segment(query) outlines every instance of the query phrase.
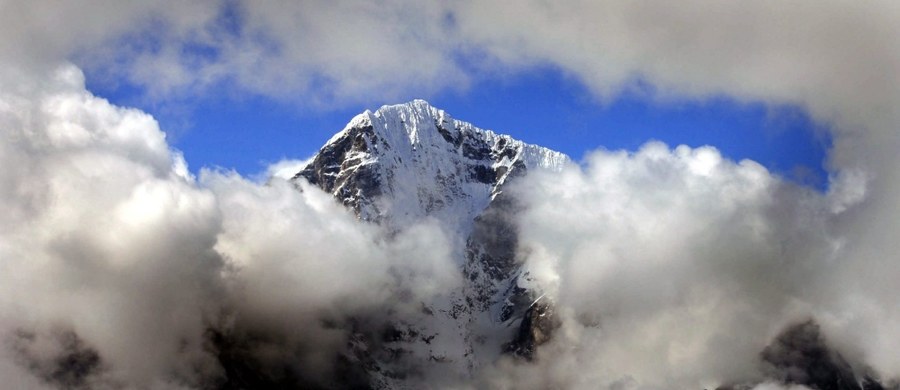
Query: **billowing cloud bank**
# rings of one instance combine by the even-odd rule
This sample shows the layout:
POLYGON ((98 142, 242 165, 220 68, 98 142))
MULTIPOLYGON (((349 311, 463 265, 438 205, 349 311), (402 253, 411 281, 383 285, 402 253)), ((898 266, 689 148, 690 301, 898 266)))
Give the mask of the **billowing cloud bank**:
POLYGON ((539 351, 539 370, 511 364, 513 371, 490 378, 489 383, 517 388, 544 388, 557 382, 575 388, 708 388, 731 383, 759 382, 772 373, 759 354, 788 327, 813 319, 821 326, 825 339, 864 376, 874 368, 883 378, 897 378, 899 366, 894 351, 898 341, 895 286, 889 280, 900 275, 889 259, 867 260, 848 242, 839 210, 855 206, 835 204, 834 194, 823 194, 779 179, 752 161, 733 162, 722 158, 715 149, 679 147, 673 150, 660 143, 649 143, 636 153, 598 151, 589 158, 585 169, 573 167, 561 174, 538 176, 517 190, 528 206, 521 222, 524 263, 555 305, 562 324, 556 338, 539 351))
POLYGON ((347 343, 344 322, 353 314, 376 321, 378 312, 419 310, 418 302, 453 287, 458 279, 447 239, 439 226, 426 222, 387 241, 377 227, 361 224, 328 195, 311 186, 298 189, 280 179, 263 186, 227 172, 204 172, 198 181, 190 177, 180 156, 171 151, 153 119, 140 111, 116 107, 84 90, 82 73, 74 66, 64 66, 47 79, 29 79, 21 74, 3 74, 4 83, 28 83, 24 90, 4 90, 0 96, 3 142, 0 151, 3 166, 1 203, 5 212, 0 229, 0 331, 3 335, 2 377, 24 382, 19 388, 31 388, 38 378, 55 385, 90 388, 208 386, 225 376, 221 350, 234 347, 244 359, 274 364, 272 368, 314 383, 329 380, 336 350, 347 343), (251 341, 239 346, 215 344, 218 339, 251 341))
POLYGON ((885 381, 900 377, 900 300, 897 293, 900 216, 900 46, 900 6, 895 2, 661 2, 455 2, 448 4, 390 1, 372 5, 356 2, 86 2, 0 1, 0 209, 0 375, 9 387, 166 388, 206 386, 241 368, 227 358, 249 358, 268 374, 327 384, 336 346, 347 343, 349 322, 366 317, 376 326, 387 315, 407 310, 458 283, 449 237, 432 221, 388 239, 375 227, 363 225, 314 188, 296 189, 277 179, 265 186, 227 172, 205 172, 193 179, 150 115, 112 105, 86 91, 81 71, 66 60, 137 85, 161 99, 227 83, 240 93, 301 97, 313 104, 336 105, 414 93, 422 95, 530 66, 554 66, 582 81, 603 100, 625 91, 649 92, 649 97, 675 100, 722 96, 774 104, 797 104, 833 129, 834 147, 829 156, 831 183, 826 194, 785 182, 753 162, 724 160, 713 148, 674 148, 652 143, 634 154, 600 151, 558 176, 532 175, 519 192, 530 208, 522 217, 522 261, 557 305, 563 326, 531 365, 502 361, 461 386, 607 388, 685 388, 760 381, 768 374, 759 354, 786 326, 814 318, 827 342, 857 370, 885 381))
POLYGON ((0 1, 0 57, 34 66, 75 57, 81 65, 137 83, 157 95, 195 91, 223 82, 245 92, 339 105, 354 101, 381 103, 399 96, 423 96, 485 77, 493 77, 537 65, 552 65, 577 78, 602 97, 611 98, 623 90, 653 90, 660 96, 673 98, 724 95, 739 99, 804 105, 818 118, 846 121, 845 131, 893 113, 899 101, 895 78, 900 62, 895 38, 899 33, 900 6, 889 0, 848 5, 838 1, 761 1, 732 3, 639 1, 469 1, 424 3, 410 0, 390 0, 373 4, 351 1, 197 1, 188 3, 83 1, 76 4, 40 1, 0 1))

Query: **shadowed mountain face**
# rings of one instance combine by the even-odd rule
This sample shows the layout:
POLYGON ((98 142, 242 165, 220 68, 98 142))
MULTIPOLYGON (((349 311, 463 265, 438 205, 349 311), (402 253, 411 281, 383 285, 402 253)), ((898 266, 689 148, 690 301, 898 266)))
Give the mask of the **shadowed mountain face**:
POLYGON ((769 376, 785 384, 796 384, 822 390, 880 390, 886 388, 867 374, 856 372, 839 353, 829 348, 816 323, 810 320, 805 322, 789 327, 761 352, 761 356, 769 376))
MULTIPOLYGON (((760 357, 762 363, 764 376, 769 380, 786 385, 799 385, 818 390, 873 390, 896 389, 897 385, 888 385, 880 383, 862 368, 851 367, 841 354, 829 347, 817 324, 811 320, 790 326, 786 329, 761 352, 760 357)), ((720 387, 719 390, 733 390, 752 389, 756 384, 742 384, 720 387)))

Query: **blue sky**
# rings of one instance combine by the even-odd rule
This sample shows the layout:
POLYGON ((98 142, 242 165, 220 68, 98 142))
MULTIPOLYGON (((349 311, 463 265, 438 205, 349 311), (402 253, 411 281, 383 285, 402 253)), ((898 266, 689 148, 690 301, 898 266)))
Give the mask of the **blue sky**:
MULTIPOLYGON (((478 126, 561 151, 579 160, 587 153, 598 148, 635 150, 649 140, 660 140, 670 145, 713 146, 733 160, 753 159, 783 177, 823 189, 827 181, 825 163, 829 142, 826 128, 810 119, 802 109, 793 106, 740 102, 726 97, 659 101, 645 96, 625 95, 603 103, 578 81, 557 70, 544 67, 521 72, 513 76, 481 81, 464 90, 452 90, 424 97, 435 106, 445 110, 458 119, 469 121, 478 126)), ((92 75, 87 73, 88 88, 117 104, 137 107, 154 115, 168 135, 171 144, 183 152, 193 172, 205 167, 219 167, 250 175, 263 171, 266 165, 285 159, 301 159, 313 155, 331 135, 339 130, 356 114, 366 109, 375 109, 381 104, 393 104, 421 97, 414 94, 377 103, 314 109, 275 99, 251 95, 238 98, 233 94, 210 94, 173 103, 156 103, 146 98, 139 86, 112 87, 92 81, 92 75)))

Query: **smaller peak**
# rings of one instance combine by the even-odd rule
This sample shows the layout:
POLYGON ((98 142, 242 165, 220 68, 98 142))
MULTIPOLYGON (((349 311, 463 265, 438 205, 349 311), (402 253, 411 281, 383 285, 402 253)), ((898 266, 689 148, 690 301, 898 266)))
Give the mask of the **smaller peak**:
POLYGON ((365 111, 357 115, 347 124, 345 128, 349 128, 356 127, 371 125, 371 118, 373 114, 371 110, 366 109, 365 111))
POLYGON ((342 137, 347 133, 349 129, 356 128, 367 127, 372 125, 373 112, 367 108, 365 111, 355 116, 347 123, 343 129, 332 136, 326 143, 326 145, 330 144, 336 141, 342 137))

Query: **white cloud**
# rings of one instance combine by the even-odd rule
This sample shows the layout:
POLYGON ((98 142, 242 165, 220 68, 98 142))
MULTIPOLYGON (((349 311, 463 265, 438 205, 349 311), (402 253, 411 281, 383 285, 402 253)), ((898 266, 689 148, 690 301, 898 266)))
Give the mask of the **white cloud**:
MULTIPOLYGON (((561 174, 538 175, 516 190, 528 206, 520 224, 525 265, 555 305, 564 324, 553 341, 539 352, 537 374, 551 379, 535 389, 556 381, 573 388, 694 388, 758 379, 759 353, 785 325, 812 314, 803 304, 807 288, 817 283, 816 273, 829 273, 822 267, 836 255, 831 250, 834 239, 828 232, 827 216, 821 212, 827 203, 822 195, 785 183, 752 161, 733 162, 723 159, 715 149, 679 147, 673 150, 660 143, 650 143, 634 154, 599 151, 588 157, 586 168, 571 167, 561 174)), ((514 374, 500 378, 527 378, 512 387, 529 386, 532 368, 511 366, 514 374)))
POLYGON ((301 171, 311 162, 312 157, 303 160, 283 159, 268 166, 264 175, 261 179, 266 180, 273 178, 277 178, 285 180, 288 180, 301 171))
MULTIPOLYGON (((1 120, 4 140, 0 156, 5 166, 17 168, 3 171, 4 192, 0 204, 12 213, 1 221, 0 249, 3 253, 3 337, 25 331, 39 338, 63 331, 74 332, 108 361, 117 362, 109 368, 111 376, 149 385, 160 372, 179 373, 192 364, 211 364, 202 357, 203 319, 220 293, 215 276, 222 263, 209 248, 215 241, 220 218, 213 196, 174 172, 175 162, 154 119, 139 111, 115 107, 85 91, 80 71, 68 65, 48 79, 30 79, 35 87, 22 95, 3 90, 1 120)), ((3 73, 2 78, 22 76, 3 73)))
MULTIPOLYGON (((784 181, 753 161, 733 162, 722 158, 713 147, 668 149, 666 145, 651 142, 635 153, 600 151, 588 156, 585 167, 572 166, 560 173, 538 173, 512 190, 525 202, 526 211, 520 216, 520 249, 525 268, 554 305, 562 324, 555 337, 539 351, 534 365, 503 362, 482 375, 490 386, 516 388, 696 388, 760 381, 764 376, 759 353, 787 326, 812 318, 822 325, 825 339, 860 372, 874 370, 875 376, 886 380, 900 377, 894 351, 899 343, 896 289, 888 280, 900 276, 888 259, 893 250, 877 244, 860 250, 859 221, 848 223, 846 211, 832 208, 838 193, 824 194, 784 181)), ((875 207, 865 202, 850 207, 875 207)))
POLYGON ((213 328, 240 343, 244 334, 272 336, 244 357, 266 363, 265 354, 288 354, 295 368, 315 381, 327 376, 338 350, 347 343, 344 328, 323 325, 323 321, 343 322, 355 315, 383 322, 385 311, 419 310, 421 302, 456 285, 459 280, 445 231, 428 221, 388 239, 378 227, 359 223, 354 216, 318 188, 305 186, 301 193, 282 179, 263 185, 230 173, 203 171, 199 183, 187 174, 179 154, 172 152, 153 118, 137 110, 119 108, 85 91, 81 71, 69 64, 43 80, 21 72, 3 71, 0 80, 31 85, 23 92, 0 90, 0 131, 7 142, 0 144, 0 163, 9 168, 0 172, 0 205, 6 211, 0 225, 0 327, 8 349, 1 354, 0 370, 20 377, 26 370, 55 385, 103 388, 117 383, 144 388, 199 387, 223 374, 207 332, 213 328), (61 356, 81 359, 82 365, 61 366, 61 356), (399 293, 407 297, 406 303, 393 302, 399 293))
POLYGON ((222 82, 237 90, 328 106, 426 96, 448 88, 465 87, 472 80, 526 70, 537 65, 552 65, 586 83, 600 98, 611 99, 624 90, 649 89, 663 99, 700 99, 723 95, 741 100, 801 105, 819 119, 834 122, 841 132, 856 132, 861 127, 880 127, 898 122, 895 108, 900 101, 895 74, 900 70, 900 51, 891 38, 899 34, 900 7, 890 0, 850 5, 835 1, 710 3, 700 0, 687 2, 571 1, 563 2, 515 1, 433 3, 393 0, 374 4, 347 1, 317 2, 302 1, 238 2, 209 1, 185 3, 92 1, 71 5, 42 1, 1 3, 4 29, 0 35, 0 57, 47 64, 73 56, 99 74, 119 75, 162 97, 196 91, 222 82))
POLYGON ((197 94, 222 85, 230 92, 259 94, 312 106, 332 107, 361 102, 378 102, 434 93, 443 89, 464 87, 470 78, 456 60, 459 42, 449 33, 443 6, 407 0, 394 0, 373 4, 349 1, 314 2, 310 1, 211 1, 189 3, 151 2, 109 2, 97 1, 68 5, 39 1, 22 4, 11 2, 3 6, 7 29, 0 39, 0 54, 39 63, 73 59, 113 85, 126 81, 144 88, 148 95, 160 99, 197 94), (45 42, 41 45, 26 44, 33 41, 45 42))

